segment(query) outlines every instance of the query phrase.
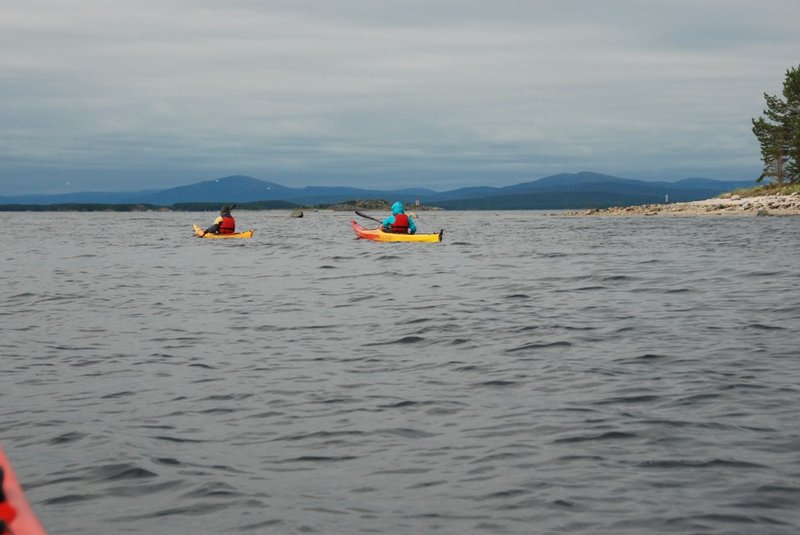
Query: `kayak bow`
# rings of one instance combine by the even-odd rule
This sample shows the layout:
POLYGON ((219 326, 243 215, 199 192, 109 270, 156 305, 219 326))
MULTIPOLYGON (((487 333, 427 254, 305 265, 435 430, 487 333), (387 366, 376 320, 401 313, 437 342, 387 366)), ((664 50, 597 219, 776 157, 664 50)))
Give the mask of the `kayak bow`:
POLYGON ((39 535, 47 535, 46 531, 31 508, 26 498, 8 459, 0 447, 0 468, 2 468, 2 493, 0 493, 4 499, 0 504, 0 534, 39 535))
POLYGON ((235 233, 231 234, 221 234, 207 233, 203 236, 204 230, 195 224, 193 225, 195 236, 204 238, 209 239, 217 239, 240 238, 251 238, 253 235, 253 229, 250 229, 244 232, 235 233))
POLYGON ((373 229, 367 229, 358 224, 356 221, 351 221, 352 227, 356 234, 357 238, 383 242, 438 242, 442 241, 443 229, 437 233, 429 234, 410 234, 388 233, 383 231, 380 227, 373 229))

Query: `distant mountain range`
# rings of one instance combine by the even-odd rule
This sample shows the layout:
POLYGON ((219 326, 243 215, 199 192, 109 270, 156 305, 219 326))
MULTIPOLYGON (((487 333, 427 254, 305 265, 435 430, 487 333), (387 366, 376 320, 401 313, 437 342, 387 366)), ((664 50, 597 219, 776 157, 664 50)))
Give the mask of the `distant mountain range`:
POLYGON ((439 192, 423 188, 392 190, 373 190, 343 187, 314 187, 292 188, 275 183, 246 176, 231 176, 169 189, 132 192, 90 192, 55 195, 29 195, 0 197, 0 205, 105 204, 144 204, 158 206, 168 206, 184 203, 250 203, 260 201, 283 201, 280 205, 313 206, 332 204, 353 200, 371 199, 402 200, 412 205, 417 201, 424 205, 453 209, 578 209, 698 200, 709 198, 738 188, 753 187, 756 181, 721 181, 702 178, 689 178, 673 182, 654 182, 622 178, 590 172, 572 174, 560 174, 501 188, 489 187, 472 187, 439 192))

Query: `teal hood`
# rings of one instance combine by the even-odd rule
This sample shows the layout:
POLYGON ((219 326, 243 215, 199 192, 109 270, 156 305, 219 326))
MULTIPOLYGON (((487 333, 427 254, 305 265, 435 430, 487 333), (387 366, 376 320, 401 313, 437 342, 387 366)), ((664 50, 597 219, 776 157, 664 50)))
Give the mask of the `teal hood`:
POLYGON ((393 215, 403 214, 404 212, 404 206, 402 202, 398 201, 391 206, 391 210, 393 215))

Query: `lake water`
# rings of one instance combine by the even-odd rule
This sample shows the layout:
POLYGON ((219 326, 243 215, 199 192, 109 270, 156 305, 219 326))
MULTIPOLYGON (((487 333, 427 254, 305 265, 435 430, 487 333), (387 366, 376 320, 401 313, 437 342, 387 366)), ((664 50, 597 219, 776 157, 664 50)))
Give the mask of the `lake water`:
POLYGON ((237 212, 239 226, 257 230, 252 240, 201 240, 192 238, 191 223, 210 224, 214 213, 12 213, 14 232, 2 235, 1 441, 42 521, 53 534, 155 533, 486 534, 799 533, 800 513, 800 218, 567 217, 537 212, 419 212, 420 231, 445 230, 442 244, 385 244, 353 239, 349 213, 307 212, 304 219, 290 219, 287 212, 237 212))

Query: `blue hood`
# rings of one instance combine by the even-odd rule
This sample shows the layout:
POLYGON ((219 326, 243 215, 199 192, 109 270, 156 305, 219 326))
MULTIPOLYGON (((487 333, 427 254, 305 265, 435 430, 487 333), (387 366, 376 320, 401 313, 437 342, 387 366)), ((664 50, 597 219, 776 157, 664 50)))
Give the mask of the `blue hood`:
POLYGON ((393 215, 403 214, 404 212, 404 206, 402 202, 398 201, 391 206, 391 210, 393 215))

